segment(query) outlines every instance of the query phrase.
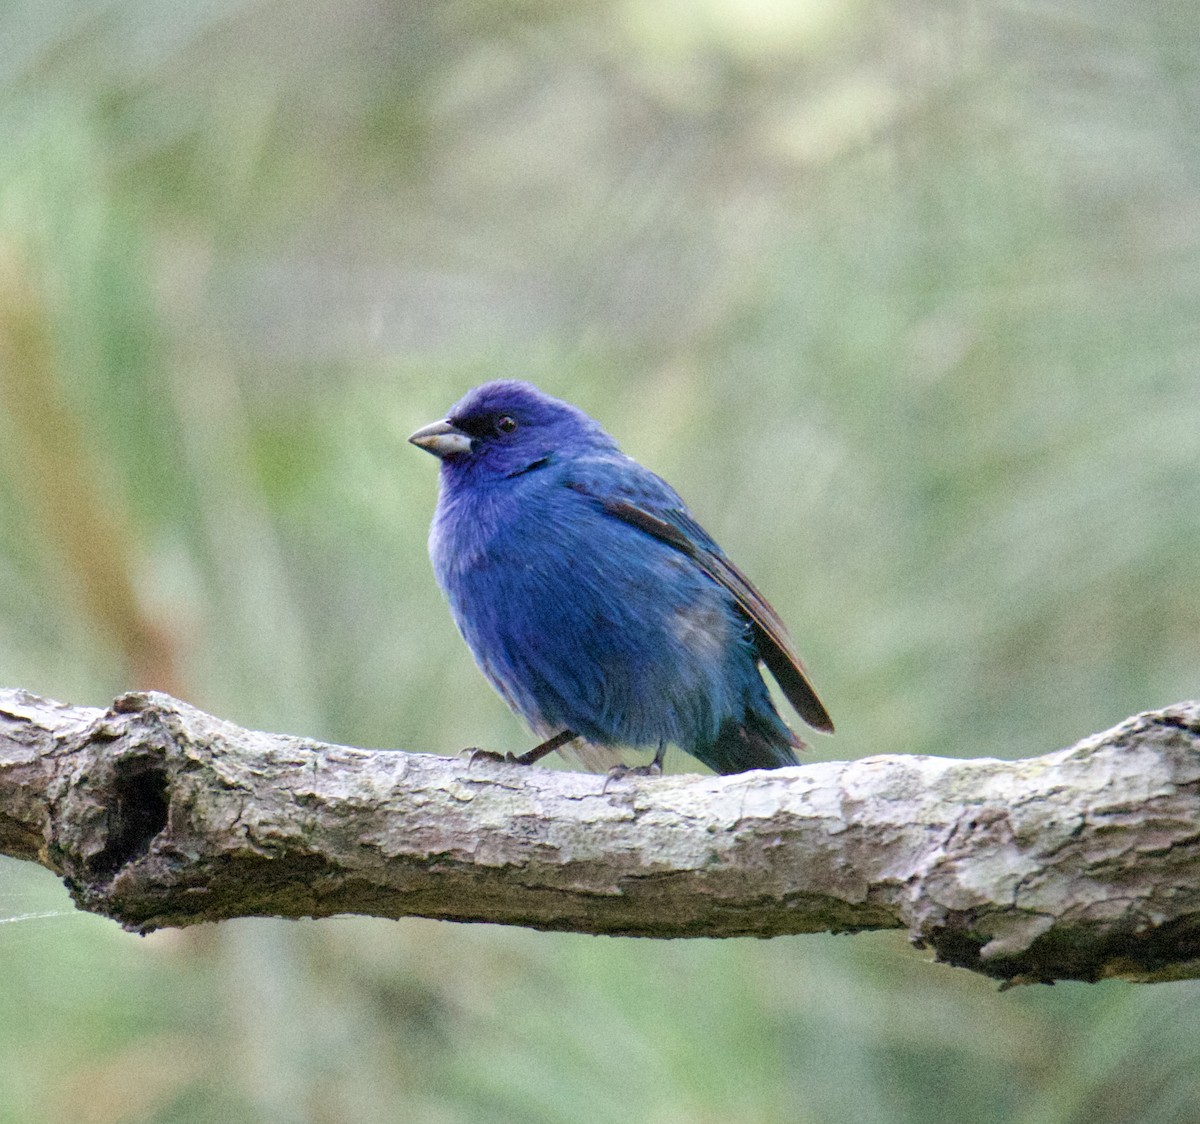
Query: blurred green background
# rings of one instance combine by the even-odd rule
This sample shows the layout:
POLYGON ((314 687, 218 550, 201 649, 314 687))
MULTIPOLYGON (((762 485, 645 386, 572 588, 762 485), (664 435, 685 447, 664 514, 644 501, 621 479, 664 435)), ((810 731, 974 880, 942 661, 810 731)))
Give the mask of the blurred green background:
MULTIPOLYGON (((626 0, 581 6, 560 2, 5 0, 0 5, 0 683, 96 706, 129 687, 161 687, 241 724, 359 745, 451 752, 472 743, 520 751, 531 739, 484 683, 450 624, 424 555, 437 466, 403 439, 480 380, 524 376, 598 416, 629 452, 670 479, 789 621, 840 729, 813 756, 898 752, 1015 755, 1047 752, 1141 710, 1196 695, 1200 622, 1200 24, 1194 0, 910 0, 626 0)), ((48 872, 0 859, 0 1122, 525 1122, 1181 1122, 1200 1120, 1200 984, 1067 986, 1009 992, 908 949, 902 935, 655 944, 414 921, 239 922, 139 939, 77 911, 48 872)))

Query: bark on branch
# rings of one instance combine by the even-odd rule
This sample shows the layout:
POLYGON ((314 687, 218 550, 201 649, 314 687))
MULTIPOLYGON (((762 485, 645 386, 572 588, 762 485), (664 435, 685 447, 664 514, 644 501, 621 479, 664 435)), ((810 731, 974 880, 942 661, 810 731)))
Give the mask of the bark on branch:
POLYGON ((889 756, 722 777, 606 778, 421 754, 354 749, 244 730, 156 692, 123 695, 107 711, 62 705, 21 691, 0 691, 0 852, 40 863, 62 876, 77 903, 139 932, 243 916, 413 915, 591 933, 708 937, 903 928, 941 960, 1011 982, 1120 977, 1146 981, 1200 977, 1200 702, 1143 714, 1069 749, 1022 761, 889 756))

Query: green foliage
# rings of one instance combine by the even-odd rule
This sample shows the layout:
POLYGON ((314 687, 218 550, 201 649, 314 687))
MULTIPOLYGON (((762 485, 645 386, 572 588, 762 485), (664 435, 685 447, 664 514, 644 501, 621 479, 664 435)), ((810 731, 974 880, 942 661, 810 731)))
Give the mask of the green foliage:
MULTIPOLYGON (((479 380, 526 376, 599 416, 629 451, 673 481, 789 620, 840 729, 813 756, 895 751, 1013 755, 1051 750, 1142 709, 1196 695, 1200 617, 1200 402, 1194 368, 1200 288, 1200 35, 1189 0, 892 5, 760 2, 480 5, 461 0, 426 5, 16 0, 0 17, 0 682, 96 705, 123 689, 158 685, 238 722, 357 744, 448 752, 473 743, 520 751, 529 739, 475 671, 438 598, 424 553, 435 466, 402 440, 479 380)), ((239 923, 140 941, 71 908, 53 878, 0 862, 0 1124, 51 1121, 856 1121, 1188 1124, 1200 1100, 1197 985, 1064 987, 999 995, 985 981, 927 964, 895 936, 657 944, 410 922, 239 923)))

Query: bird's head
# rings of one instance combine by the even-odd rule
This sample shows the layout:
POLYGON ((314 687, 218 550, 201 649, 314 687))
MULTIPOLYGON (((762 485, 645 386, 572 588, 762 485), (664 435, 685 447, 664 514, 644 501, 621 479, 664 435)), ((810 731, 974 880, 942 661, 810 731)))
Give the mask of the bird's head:
POLYGON ((544 394, 527 381, 499 380, 474 388, 452 407, 446 418, 421 428, 409 437, 410 442, 440 458, 445 473, 481 478, 504 478, 519 475, 549 462, 560 454, 616 449, 613 441, 596 422, 572 405, 544 394))

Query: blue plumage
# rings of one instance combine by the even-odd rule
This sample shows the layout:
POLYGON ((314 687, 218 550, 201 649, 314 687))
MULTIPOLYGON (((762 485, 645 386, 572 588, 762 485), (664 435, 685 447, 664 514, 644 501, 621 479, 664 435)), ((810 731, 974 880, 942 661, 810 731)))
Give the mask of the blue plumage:
POLYGON ((795 764, 801 742, 778 715, 758 668, 765 663, 801 716, 817 729, 832 731, 832 723, 810 684, 780 618, 694 519, 670 485, 620 452, 612 438, 585 413, 523 382, 496 381, 472 390, 452 408, 447 419, 415 432, 410 440, 441 458, 439 498, 430 536, 430 558, 457 625, 491 684, 547 743, 518 760, 529 761, 577 736, 599 746, 654 747, 658 766, 665 746, 674 743, 720 774, 795 764))

